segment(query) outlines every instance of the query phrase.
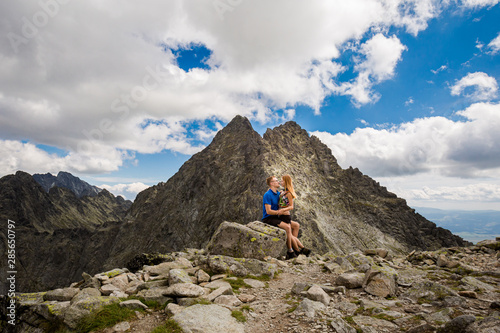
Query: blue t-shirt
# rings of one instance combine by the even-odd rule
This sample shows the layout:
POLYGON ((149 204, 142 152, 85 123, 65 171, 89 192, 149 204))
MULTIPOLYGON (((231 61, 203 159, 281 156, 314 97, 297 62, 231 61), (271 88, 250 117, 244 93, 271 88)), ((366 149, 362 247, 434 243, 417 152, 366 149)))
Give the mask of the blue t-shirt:
POLYGON ((265 205, 270 203, 272 211, 273 210, 278 210, 279 208, 278 204, 280 192, 278 190, 276 193, 270 189, 264 194, 263 199, 263 219, 272 215, 267 214, 265 205))

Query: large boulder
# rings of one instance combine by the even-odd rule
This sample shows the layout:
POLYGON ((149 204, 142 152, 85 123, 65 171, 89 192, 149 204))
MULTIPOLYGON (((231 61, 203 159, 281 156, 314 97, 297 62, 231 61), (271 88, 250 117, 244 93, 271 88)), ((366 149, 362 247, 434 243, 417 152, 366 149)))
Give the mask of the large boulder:
POLYGON ((218 228, 207 245, 207 249, 210 254, 217 254, 240 258, 252 258, 261 260, 268 256, 277 258, 286 254, 286 235, 285 231, 279 228, 271 226, 261 222, 255 221, 246 225, 230 222, 223 222, 218 228))

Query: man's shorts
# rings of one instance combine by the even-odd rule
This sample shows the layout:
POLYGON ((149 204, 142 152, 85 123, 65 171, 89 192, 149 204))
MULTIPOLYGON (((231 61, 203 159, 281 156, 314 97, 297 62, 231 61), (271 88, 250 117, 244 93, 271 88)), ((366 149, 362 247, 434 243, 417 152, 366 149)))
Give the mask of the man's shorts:
POLYGON ((278 215, 280 216, 273 215, 275 216, 269 216, 261 220, 263 222, 270 225, 277 227, 282 222, 286 223, 291 224, 291 215, 278 215))

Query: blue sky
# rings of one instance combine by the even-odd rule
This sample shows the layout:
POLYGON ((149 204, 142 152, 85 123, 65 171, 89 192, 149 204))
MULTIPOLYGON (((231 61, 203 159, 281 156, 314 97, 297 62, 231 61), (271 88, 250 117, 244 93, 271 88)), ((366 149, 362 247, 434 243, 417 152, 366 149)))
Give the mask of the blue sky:
POLYGON ((214 135, 237 114, 247 116, 259 134, 291 119, 329 146, 342 167, 356 167, 408 201, 413 206, 452 209, 500 209, 500 108, 498 86, 500 75, 500 7, 498 0, 416 1, 357 0, 348 2, 314 1, 228 1, 224 0, 129 3, 110 1, 105 4, 89 2, 81 3, 48 0, 38 3, 3 2, 0 6, 0 57, 0 151, 3 157, 0 163, 0 176, 22 170, 32 173, 68 171, 91 183, 131 199, 141 190, 171 177, 190 156, 209 144, 214 135))

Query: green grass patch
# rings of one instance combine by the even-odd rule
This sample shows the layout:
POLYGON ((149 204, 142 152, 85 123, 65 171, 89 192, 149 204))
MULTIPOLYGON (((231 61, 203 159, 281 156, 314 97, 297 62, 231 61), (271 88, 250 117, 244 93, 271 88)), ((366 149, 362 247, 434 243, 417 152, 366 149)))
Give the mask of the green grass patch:
POLYGON ((255 310, 248 305, 245 305, 241 307, 241 310, 244 311, 250 311, 248 312, 253 311, 255 310))
POLYGON ((116 303, 106 305, 100 310, 85 317, 80 321, 77 327, 78 332, 84 333, 101 329, 112 326, 122 321, 125 321, 136 316, 133 310, 121 307, 116 303))
POLYGON ((234 310, 236 311, 232 311, 231 316, 235 318, 238 322, 246 322, 246 317, 244 315, 242 311, 234 310))
POLYGON ((373 315, 370 317, 374 318, 390 321, 392 322, 393 321, 398 318, 396 318, 392 316, 380 313, 380 314, 373 315))
POLYGON ((235 280, 231 279, 223 279, 231 285, 232 288, 235 292, 239 292, 239 289, 242 288, 251 288, 251 286, 245 283, 243 279, 244 278, 239 277, 235 280))
POLYGON ((163 325, 156 327, 153 331, 152 329, 151 333, 183 333, 183 331, 179 324, 173 320, 169 319, 163 325))

